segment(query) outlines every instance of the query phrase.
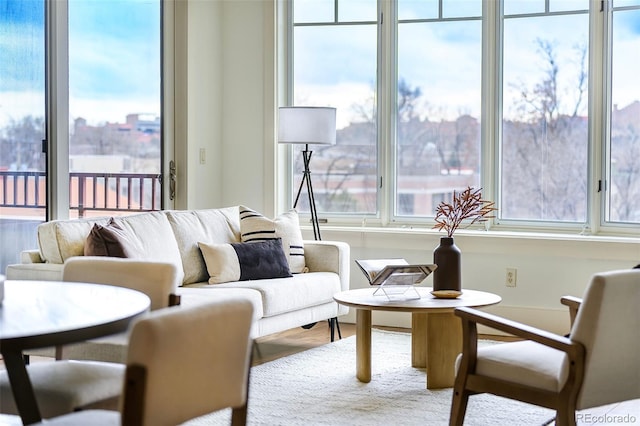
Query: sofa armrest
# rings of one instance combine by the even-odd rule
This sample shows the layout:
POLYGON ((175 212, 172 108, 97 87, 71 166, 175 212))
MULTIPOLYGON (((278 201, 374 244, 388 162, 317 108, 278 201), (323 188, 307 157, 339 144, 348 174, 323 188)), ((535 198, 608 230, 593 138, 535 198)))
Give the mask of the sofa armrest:
POLYGON ((34 264, 45 263, 41 256, 39 249, 32 249, 30 250, 25 250, 20 253, 20 260, 21 264, 34 264))
POLYGON ((305 240, 304 242, 305 256, 305 262, 310 272, 333 272, 338 274, 340 278, 342 292, 348 290, 350 285, 350 247, 346 242, 305 240))
POLYGON ((41 263, 33 263, 31 264, 14 264, 6 266, 6 278, 9 280, 33 280, 56 281, 61 281, 62 279, 63 264, 41 263))

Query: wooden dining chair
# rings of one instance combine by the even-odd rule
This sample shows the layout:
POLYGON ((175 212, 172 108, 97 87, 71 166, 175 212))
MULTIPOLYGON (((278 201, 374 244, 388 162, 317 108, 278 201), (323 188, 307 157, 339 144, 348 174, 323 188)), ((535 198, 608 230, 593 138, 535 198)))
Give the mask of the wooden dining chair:
MULTIPOLYGON (((43 419, 81 409, 94 408, 118 409, 118 399, 122 392, 122 379, 125 375, 123 362, 126 355, 127 333, 120 334, 90 341, 68 347, 55 347, 56 362, 39 362, 26 366, 43 419), (82 361, 61 360, 70 357, 74 357, 74 352, 80 352, 82 361), (105 347, 116 354, 100 359, 101 355, 106 351, 105 347), (75 346, 83 349, 80 351, 74 351, 75 346)), ((151 311, 179 304, 180 299, 175 294, 178 276, 177 267, 171 263, 142 261, 131 259, 100 257, 75 257, 67 260, 63 269, 63 281, 96 283, 131 288, 147 294, 151 301, 151 311)), ((0 413, 17 414, 17 408, 14 403, 10 385, 6 371, 0 371, 0 413)))
POLYGON ((253 318, 253 304, 244 298, 237 298, 211 302, 190 307, 175 307, 156 311, 134 322, 130 333, 126 367, 126 376, 122 385, 124 390, 120 411, 96 410, 83 410, 49 419, 42 423, 48 426, 59 425, 85 425, 174 426, 203 415, 227 408, 232 408, 231 425, 245 425, 247 418, 250 366, 253 341, 250 334, 253 318))
POLYGON ((640 398, 640 340, 638 334, 640 319, 637 309, 640 299, 640 269, 605 272, 594 275, 581 300, 571 297, 563 298, 562 303, 569 306, 571 317, 575 318, 569 335, 565 337, 469 308, 457 308, 454 313, 462 319, 463 335, 463 350, 457 361, 457 371, 451 407, 450 425, 462 425, 469 397, 474 394, 489 393, 556 410, 555 426, 576 425, 576 410, 640 398), (522 341, 499 344, 477 348, 477 323, 526 339, 522 341))

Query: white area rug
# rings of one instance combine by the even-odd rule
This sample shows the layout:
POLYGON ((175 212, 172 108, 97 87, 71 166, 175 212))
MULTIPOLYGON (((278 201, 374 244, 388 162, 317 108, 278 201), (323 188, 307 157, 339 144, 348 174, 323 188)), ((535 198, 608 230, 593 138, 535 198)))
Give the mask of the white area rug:
MULTIPOLYGON (((411 367, 411 347, 410 334, 373 330, 372 337, 372 379, 370 383, 360 383, 355 376, 356 367, 355 342, 354 336, 254 367, 251 374, 248 421, 249 425, 329 425, 333 426, 386 425, 448 425, 452 389, 427 390, 424 370, 411 367)), ((470 426, 509 425, 542 425, 554 417, 554 411, 490 395, 483 394, 470 397, 465 424, 470 426)), ((215 425, 229 425, 230 409, 188 422, 188 426, 215 425)))

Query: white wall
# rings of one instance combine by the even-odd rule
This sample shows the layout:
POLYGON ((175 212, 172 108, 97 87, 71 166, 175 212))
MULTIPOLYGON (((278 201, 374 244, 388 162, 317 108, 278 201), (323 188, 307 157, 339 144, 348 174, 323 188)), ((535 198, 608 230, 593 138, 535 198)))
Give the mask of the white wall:
MULTIPOLYGON (((581 236, 521 235, 510 233, 462 231, 455 235, 456 245, 462 250, 462 270, 463 288, 487 291, 501 295, 502 302, 485 310, 559 333, 566 333, 568 329, 568 311, 559 301, 562 295, 581 296, 592 274, 606 270, 630 268, 640 262, 640 240, 581 236), (505 286, 505 275, 508 268, 517 268, 517 286, 513 288, 505 286)), ((365 278, 353 263, 353 259, 365 258, 402 257, 412 262, 433 262, 433 251, 437 246, 442 235, 430 229, 403 229, 387 230, 366 228, 362 229, 352 228, 348 230, 324 226, 321 231, 324 240, 335 239, 348 242, 351 248, 352 267, 351 272, 351 288, 361 288, 369 286, 365 278)), ((387 325, 410 327, 410 315, 374 312, 372 322, 387 325)), ((355 317, 352 311, 344 321, 354 322, 355 317)), ((425 280, 425 286, 431 286, 432 278, 425 280)), ((313 237, 307 230, 305 237, 313 237)))
MULTIPOLYGON (((244 204, 271 215, 274 210, 275 187, 274 178, 275 62, 274 45, 274 2, 270 0, 211 1, 189 0, 189 60, 188 123, 189 199, 187 208, 206 208, 244 204), (198 150, 202 145, 207 148, 207 165, 198 164, 198 150)), ((581 296, 591 274, 600 271, 630 267, 640 262, 640 240, 575 236, 543 236, 500 233, 462 232, 456 234, 456 243, 463 252, 463 287, 498 293, 504 301, 487 310, 563 334, 568 327, 568 314, 558 299, 564 294, 581 296), (504 285, 506 267, 518 268, 517 287, 509 289, 504 285)), ((342 228, 322 226, 323 240, 340 240, 350 243, 352 258, 403 257, 412 262, 430 262, 441 235, 428 229, 406 229, 342 228)), ((373 323, 409 327, 409 315, 374 312, 373 323)), ((351 288, 360 288, 368 285, 352 261, 351 288)), ((353 311, 343 321, 354 322, 353 311)))
MULTIPOLYGON (((221 155, 223 127, 223 69, 221 65, 223 58, 223 4, 218 1, 177 1, 178 7, 187 8, 187 28, 178 28, 177 33, 186 33, 186 46, 177 46, 176 49, 186 49, 186 52, 181 52, 175 57, 186 56, 186 81, 187 105, 177 105, 176 109, 183 108, 187 109, 186 134, 178 136, 175 142, 178 150, 182 151, 182 155, 177 155, 176 159, 183 159, 178 168, 178 180, 187 193, 187 197, 176 208, 210 208, 221 203, 223 194, 223 166, 224 160, 221 155), (200 160, 200 149, 204 149, 204 164, 200 160)), ((177 84, 177 90, 182 90, 181 86, 177 84)))
POLYGON ((274 2, 262 0, 189 0, 176 2, 177 8, 188 8, 186 29, 178 22, 177 34, 187 33, 187 97, 185 105, 176 105, 176 109, 188 110, 185 138, 176 137, 176 160, 184 159, 178 170, 179 178, 186 180, 187 198, 176 202, 176 209, 208 208, 244 204, 265 212, 274 212, 274 119, 275 115, 274 90, 274 34, 273 26, 274 2), (200 161, 200 150, 205 149, 205 164, 200 161))

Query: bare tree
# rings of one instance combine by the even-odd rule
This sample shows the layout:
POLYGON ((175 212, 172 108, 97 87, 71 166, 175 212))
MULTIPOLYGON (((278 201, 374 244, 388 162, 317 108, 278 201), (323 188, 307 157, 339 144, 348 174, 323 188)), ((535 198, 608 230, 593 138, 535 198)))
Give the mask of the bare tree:
POLYGON ((556 47, 550 42, 538 39, 537 44, 542 66, 542 79, 531 87, 521 84, 512 86, 520 95, 515 107, 520 116, 503 121, 502 165, 502 198, 501 213, 503 217, 510 218, 540 220, 585 221, 587 206, 587 148, 588 144, 587 119, 578 116, 586 79, 585 66, 586 54, 584 46, 577 51, 579 64, 576 87, 566 89, 571 93, 563 92, 559 86, 559 75, 570 70, 561 70, 557 58, 556 47), (567 105, 573 100, 573 105, 567 105))
POLYGON ((609 190, 611 195, 609 208, 610 214, 610 220, 624 222, 640 222, 640 132, 638 126, 638 122, 633 119, 633 109, 636 117, 640 114, 640 102, 637 101, 625 108, 632 112, 629 117, 625 117, 624 111, 614 111, 612 119, 611 144, 611 166, 609 190))
POLYGON ((17 120, 12 119, 7 126, 1 129, 0 144, 0 166, 17 170, 44 171, 45 163, 45 159, 42 153, 42 141, 44 138, 44 119, 41 117, 34 117, 29 115, 17 120))

